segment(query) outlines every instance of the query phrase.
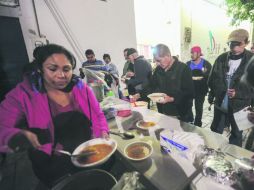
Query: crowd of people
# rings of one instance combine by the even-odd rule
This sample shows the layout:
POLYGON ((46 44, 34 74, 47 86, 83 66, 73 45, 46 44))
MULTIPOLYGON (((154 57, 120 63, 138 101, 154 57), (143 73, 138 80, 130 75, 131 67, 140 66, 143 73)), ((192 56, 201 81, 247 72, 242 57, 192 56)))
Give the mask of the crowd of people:
MULTIPOLYGON (((148 94, 158 92, 166 94, 163 101, 157 103, 158 112, 168 115, 176 117, 183 121, 192 123, 197 126, 201 127, 202 123, 203 105, 208 92, 208 102, 214 105, 214 114, 211 126, 212 131, 222 134, 225 128, 230 128, 230 132, 229 143, 242 147, 242 131, 240 131, 234 118, 235 113, 249 106, 253 106, 253 91, 252 87, 241 82, 241 78, 245 72, 247 64, 249 63, 254 53, 246 49, 249 42, 249 33, 243 29, 236 29, 229 34, 227 42, 230 50, 219 55, 212 67, 208 61, 203 58, 202 49, 198 46, 193 46, 190 51, 191 55, 191 60, 186 63, 182 63, 171 55, 169 48, 165 44, 160 44, 155 47, 153 52, 154 60, 157 65, 151 76, 146 74, 149 78, 149 82, 144 81, 144 83, 140 82, 143 86, 139 91, 129 91, 135 101, 146 98, 148 94), (195 107, 195 118, 192 110, 193 102, 195 107)), ((131 65, 127 61, 124 66, 125 77, 128 76, 128 70, 132 69, 126 65, 131 65)), ((125 50, 126 59, 129 59, 128 50, 125 50)), ((135 71, 130 73, 132 78, 136 74, 135 71)), ((130 88, 127 80, 128 89, 130 88)), ((136 63, 130 60, 131 63, 136 63)))
MULTIPOLYGON (((243 29, 236 29, 229 34, 227 42, 230 50, 218 56, 213 65, 207 60, 203 58, 202 50, 200 46, 193 46, 190 51, 191 56, 191 60, 186 63, 180 62, 178 57, 172 56, 168 47, 162 43, 154 47, 153 53, 154 61, 156 64, 156 68, 152 68, 150 63, 133 48, 126 48, 123 52, 126 61, 124 65, 121 80, 125 84, 132 101, 136 101, 140 100, 149 102, 148 94, 158 92, 166 94, 163 101, 157 104, 157 108, 158 112, 171 116, 176 117, 183 121, 192 123, 197 126, 202 127, 203 104, 207 95, 209 104, 214 104, 214 116, 211 126, 211 130, 218 133, 223 133, 224 128, 230 128, 231 135, 229 139, 229 143, 242 146, 242 131, 238 130, 233 114, 253 104, 253 93, 251 88, 247 85, 243 84, 240 80, 253 54, 254 46, 249 50, 245 49, 249 42, 249 33, 243 29), (195 114, 191 111, 194 105, 195 114)), ((97 64, 96 59, 93 64, 97 64)))
MULTIPOLYGON (((51 187, 55 181, 66 174, 78 170, 71 164, 70 157, 56 154, 54 150, 63 149, 72 152, 80 143, 95 137, 109 138, 107 121, 92 90, 78 76, 74 75, 73 70, 76 66, 76 61, 72 53, 63 47, 55 44, 51 44, 35 48, 33 55, 34 59, 24 75, 24 80, 8 93, 0 105, 0 152, 28 150, 35 174, 47 186, 51 187), (75 128, 69 127, 75 125, 75 128)), ((214 117, 211 126, 211 130, 217 133, 222 133, 225 127, 231 127, 230 143, 235 145, 242 146, 242 132, 238 128, 233 114, 253 104, 254 68, 254 60, 253 53, 245 48, 249 42, 249 35, 247 31, 242 29, 233 30, 228 39, 229 51, 218 56, 213 66, 203 57, 202 49, 198 46, 193 46, 190 51, 191 60, 183 64, 178 58, 172 56, 169 48, 163 44, 159 44, 154 47, 153 55, 156 67, 152 68, 151 64, 133 48, 126 48, 123 52, 126 60, 121 77, 115 64, 111 62, 110 54, 103 54, 103 61, 97 60, 93 50, 89 49, 85 51, 87 60, 82 64, 83 68, 105 69, 115 80, 119 86, 121 80, 126 86, 132 101, 149 101, 148 95, 157 92, 165 94, 162 101, 157 103, 157 112, 178 118, 183 121, 192 123, 197 126, 202 127, 203 106, 207 93, 209 103, 214 105, 214 117), (192 111, 193 103, 195 107, 195 118, 192 111)), ((254 113, 248 115, 250 121, 254 122, 254 113)), ((248 141, 253 142, 254 131, 248 141)))

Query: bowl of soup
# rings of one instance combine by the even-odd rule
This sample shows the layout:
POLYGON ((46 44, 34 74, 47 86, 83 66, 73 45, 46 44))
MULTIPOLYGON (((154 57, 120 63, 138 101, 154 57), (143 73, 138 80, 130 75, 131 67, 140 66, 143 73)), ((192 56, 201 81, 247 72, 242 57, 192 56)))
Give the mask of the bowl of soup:
POLYGON ((92 151, 96 153, 90 155, 78 157, 72 157, 72 162, 75 166, 80 167, 90 167, 100 165, 106 162, 110 157, 116 150, 117 146, 117 142, 115 140, 111 139, 107 140, 102 138, 96 138, 83 143, 76 148, 73 152, 72 154, 74 155, 92 151))
POLYGON ((153 150, 153 148, 149 143, 141 141, 137 141, 139 142, 133 142, 127 145, 124 149, 124 155, 129 159, 135 161, 141 161, 147 159, 152 154, 153 150))
POLYGON ((145 130, 149 130, 150 128, 154 128, 156 125, 156 123, 152 121, 147 121, 141 120, 136 123, 137 128, 139 128, 145 130))

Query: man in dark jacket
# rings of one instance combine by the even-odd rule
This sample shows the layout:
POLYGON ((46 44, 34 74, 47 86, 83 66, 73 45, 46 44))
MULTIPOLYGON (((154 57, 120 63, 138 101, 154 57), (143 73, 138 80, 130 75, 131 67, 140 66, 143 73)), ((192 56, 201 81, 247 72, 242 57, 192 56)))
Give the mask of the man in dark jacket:
MULTIPOLYGON (((245 72, 241 79, 241 82, 245 83, 247 85, 251 88, 252 88, 253 95, 254 97, 254 55, 249 62, 245 69, 245 72)), ((253 127, 248 137, 247 138, 245 147, 247 150, 254 151, 254 129, 253 127)), ((248 120, 254 124, 254 114, 253 105, 251 105, 248 110, 249 110, 248 117, 247 115, 248 120)))
POLYGON ((129 67, 132 66, 133 66, 134 73, 130 71, 126 73, 126 77, 130 77, 130 79, 128 79, 125 81, 128 87, 129 94, 132 95, 138 93, 142 90, 144 86, 146 86, 152 74, 152 69, 151 65, 143 56, 139 56, 137 50, 133 48, 129 48, 127 52, 128 59, 129 59, 131 63, 130 62, 129 67))
POLYGON ((213 102, 213 98, 215 97, 215 102, 214 116, 213 121, 211 125, 211 130, 218 133, 222 134, 225 127, 227 126, 231 126, 231 135, 229 139, 229 143, 241 146, 242 144, 242 131, 239 131, 238 127, 235 121, 233 114, 251 104, 251 89, 242 83, 240 83, 240 79, 244 72, 246 65, 253 55, 250 51, 246 50, 245 48, 248 43, 249 34, 246 30, 242 29, 239 29, 232 31, 228 38, 228 42, 230 49, 230 51, 222 54, 217 58, 210 74, 208 81, 209 88, 211 89, 208 100, 209 100, 209 104, 213 102))
POLYGON ((141 93, 134 96, 134 99, 138 99, 140 96, 143 97, 148 95, 148 94, 157 92, 167 94, 164 97, 164 101, 157 103, 158 112, 168 115, 177 117, 186 122, 192 121, 189 110, 191 109, 193 96, 194 96, 194 89, 192 79, 191 71, 186 64, 177 61, 172 58, 169 48, 163 44, 158 44, 154 50, 154 59, 158 66, 156 68, 148 85, 141 93))
POLYGON ((194 100, 195 104, 195 116, 194 125, 201 127, 203 125, 202 124, 203 104, 205 99, 205 97, 208 91, 208 87, 207 82, 209 74, 211 70, 211 64, 206 60, 200 57, 203 55, 199 46, 193 46, 191 49, 191 58, 192 60, 187 62, 188 67, 191 69, 192 73, 192 78, 194 86, 195 95, 194 100))

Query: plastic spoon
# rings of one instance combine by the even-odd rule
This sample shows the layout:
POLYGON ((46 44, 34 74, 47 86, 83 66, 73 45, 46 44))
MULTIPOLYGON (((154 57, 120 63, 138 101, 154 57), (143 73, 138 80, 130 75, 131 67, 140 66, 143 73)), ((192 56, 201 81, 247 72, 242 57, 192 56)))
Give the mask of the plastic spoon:
POLYGON ((130 132, 126 132, 120 133, 122 132, 115 132, 111 131, 108 133, 112 134, 117 135, 123 138, 127 139, 131 139, 135 137, 136 136, 132 133, 130 132))

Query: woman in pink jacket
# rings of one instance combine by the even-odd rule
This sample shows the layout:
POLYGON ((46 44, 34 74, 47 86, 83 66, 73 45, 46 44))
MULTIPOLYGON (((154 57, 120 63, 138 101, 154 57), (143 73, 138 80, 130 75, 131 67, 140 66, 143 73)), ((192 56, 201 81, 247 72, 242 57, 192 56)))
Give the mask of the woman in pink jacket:
POLYGON ((24 81, 17 85, 15 89, 8 93, 5 99, 0 106, 0 152, 7 152, 24 148, 26 140, 32 147, 28 152, 33 165, 33 169, 38 178, 48 186, 52 186, 55 181, 66 174, 74 172, 77 170, 72 164, 69 156, 59 155, 55 154, 54 149, 62 149, 71 152, 81 143, 95 137, 99 137, 108 138, 108 126, 105 118, 93 93, 88 86, 83 83, 77 76, 73 75, 73 70, 76 65, 76 61, 72 54, 62 46, 52 44, 35 48, 33 55, 35 60, 29 65, 30 69, 26 73, 24 81), (26 127, 22 129, 18 128, 19 124, 26 120, 26 127))

